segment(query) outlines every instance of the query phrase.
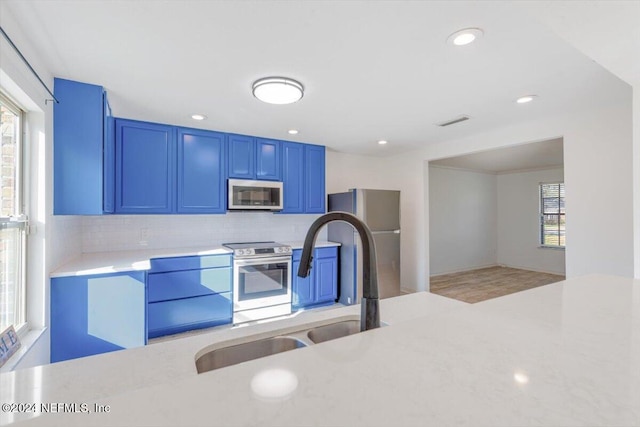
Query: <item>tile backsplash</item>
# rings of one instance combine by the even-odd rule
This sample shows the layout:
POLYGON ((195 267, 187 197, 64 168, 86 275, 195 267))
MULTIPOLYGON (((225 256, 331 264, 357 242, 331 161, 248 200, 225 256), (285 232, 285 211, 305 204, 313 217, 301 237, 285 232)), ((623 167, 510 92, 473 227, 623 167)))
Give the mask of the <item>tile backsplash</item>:
MULTIPOLYGON (((172 248, 211 245, 217 246, 229 242, 270 241, 296 241, 303 240, 309 227, 319 215, 289 215, 264 212, 231 212, 224 215, 112 215, 83 217, 82 222, 83 253, 92 252, 172 248)), ((326 240, 326 226, 319 235, 318 239, 326 240)))

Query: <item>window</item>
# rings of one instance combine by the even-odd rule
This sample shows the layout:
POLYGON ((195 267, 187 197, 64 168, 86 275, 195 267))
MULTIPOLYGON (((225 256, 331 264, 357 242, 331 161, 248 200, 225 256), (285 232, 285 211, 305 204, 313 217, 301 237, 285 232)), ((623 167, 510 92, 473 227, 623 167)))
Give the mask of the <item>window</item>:
POLYGON ((25 275, 26 233, 27 224, 22 197, 22 111, 0 92, 0 126, 1 130, 0 153, 1 157, 0 166, 1 191, 0 198, 0 332, 12 324, 17 331, 26 321, 25 298, 25 275))
POLYGON ((540 242, 543 247, 554 247, 565 248, 565 190, 564 183, 542 183, 540 186, 540 242))

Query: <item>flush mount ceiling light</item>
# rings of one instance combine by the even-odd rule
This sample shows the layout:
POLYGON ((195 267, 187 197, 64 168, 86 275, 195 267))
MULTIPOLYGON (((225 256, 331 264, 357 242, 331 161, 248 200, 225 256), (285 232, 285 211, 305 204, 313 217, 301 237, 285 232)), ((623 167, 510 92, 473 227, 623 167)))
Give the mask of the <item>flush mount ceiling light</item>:
POLYGON ((457 46, 463 46, 471 43, 477 39, 483 36, 483 31, 479 28, 467 28, 455 32, 447 38, 447 43, 457 46))
POLYGON ((304 91, 302 84, 292 79, 281 77, 270 77, 260 79, 254 82, 252 87, 254 96, 258 99, 267 103, 280 105, 293 103, 298 101, 303 97, 304 91))
POLYGON ((289 132, 288 133, 292 135, 295 135, 299 133, 299 131, 295 129, 291 129, 287 131, 289 132))
POLYGON ((388 143, 388 141, 386 140, 379 140, 378 143, 380 145, 384 145, 388 143))
POLYGON ((530 102, 534 100, 537 96, 535 95, 527 95, 521 97, 516 100, 516 103, 521 104, 529 103, 530 102))
POLYGON ((200 121, 206 119, 206 116, 199 114, 194 114, 190 117, 194 120, 196 120, 200 121))

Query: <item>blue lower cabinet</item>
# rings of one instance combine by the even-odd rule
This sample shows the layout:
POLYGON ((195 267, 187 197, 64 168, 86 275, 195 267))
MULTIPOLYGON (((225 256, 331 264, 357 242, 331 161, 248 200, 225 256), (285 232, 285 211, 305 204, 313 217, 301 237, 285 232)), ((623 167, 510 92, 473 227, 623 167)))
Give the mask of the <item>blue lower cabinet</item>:
POLYGON ((147 341, 146 315, 145 272, 127 272, 99 275, 59 277, 51 278, 51 362, 55 362, 145 345, 147 341))
MULTIPOLYGON (((316 280, 315 293, 315 299, 316 303, 333 303, 337 298, 337 254, 335 255, 329 255, 323 258, 318 256, 315 260, 314 267, 314 276, 316 280)), ((336 248, 325 248, 328 249, 338 249, 336 248)))
POLYGON ((170 272, 153 274, 149 274, 148 279, 148 303, 208 295, 216 293, 231 292, 230 286, 232 273, 232 268, 213 268, 209 269, 170 272))
POLYGON ((298 277, 297 274, 300 263, 300 257, 299 255, 300 251, 294 251, 294 256, 298 252, 298 259, 294 259, 292 263, 292 283, 292 306, 294 310, 308 306, 314 305, 315 297, 313 275, 313 268, 310 275, 305 278, 298 277))
POLYGON ((232 318, 232 293, 226 293, 159 302, 149 303, 148 312, 148 334, 149 338, 178 333, 190 330, 230 323, 232 318))
POLYGON ((331 304, 336 301, 338 292, 338 247, 327 247, 325 248, 316 248, 314 252, 311 272, 309 276, 305 278, 301 278, 297 276, 302 251, 298 249, 293 251, 293 272, 292 277, 293 311, 310 307, 331 304))
POLYGON ((151 259, 148 277, 148 337, 151 338, 229 323, 232 321, 232 271, 230 255, 208 255, 204 256, 189 256, 151 259))

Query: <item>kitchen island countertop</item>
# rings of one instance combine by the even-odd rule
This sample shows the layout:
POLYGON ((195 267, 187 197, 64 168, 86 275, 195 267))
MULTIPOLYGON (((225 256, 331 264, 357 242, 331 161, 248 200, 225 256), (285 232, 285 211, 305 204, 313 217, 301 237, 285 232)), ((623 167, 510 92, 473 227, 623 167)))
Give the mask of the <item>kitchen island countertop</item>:
MULTIPOLYGON (((41 385, 20 383, 19 371, 12 377, 3 376, 3 402, 8 401, 5 380, 13 380, 16 400, 25 401, 86 402, 109 406, 111 412, 87 414, 64 413, 44 414, 25 422, 31 425, 261 425, 323 425, 376 426, 380 425, 479 426, 640 426, 640 280, 592 274, 471 305, 459 304, 429 313, 428 304, 435 308, 438 296, 425 293, 395 298, 398 307, 385 309, 389 314, 412 310, 417 317, 408 315, 382 328, 201 374, 171 375, 170 366, 155 366, 158 375, 168 375, 166 381, 143 387, 123 387, 121 391, 83 397, 73 390, 75 380, 80 388, 100 390, 106 377, 101 371, 75 379, 54 375, 55 365, 40 368, 41 385)), ((136 364, 126 365, 123 357, 121 380, 136 373, 136 364)), ((144 363, 140 348, 117 353, 131 353, 130 360, 144 363)), ((181 357, 193 359, 193 349, 185 347, 181 357)), ((38 367, 21 376, 35 380, 38 367)), ((155 351, 179 351, 179 347, 157 347, 155 351)), ((69 360, 67 374, 71 375, 74 362, 69 360)))

